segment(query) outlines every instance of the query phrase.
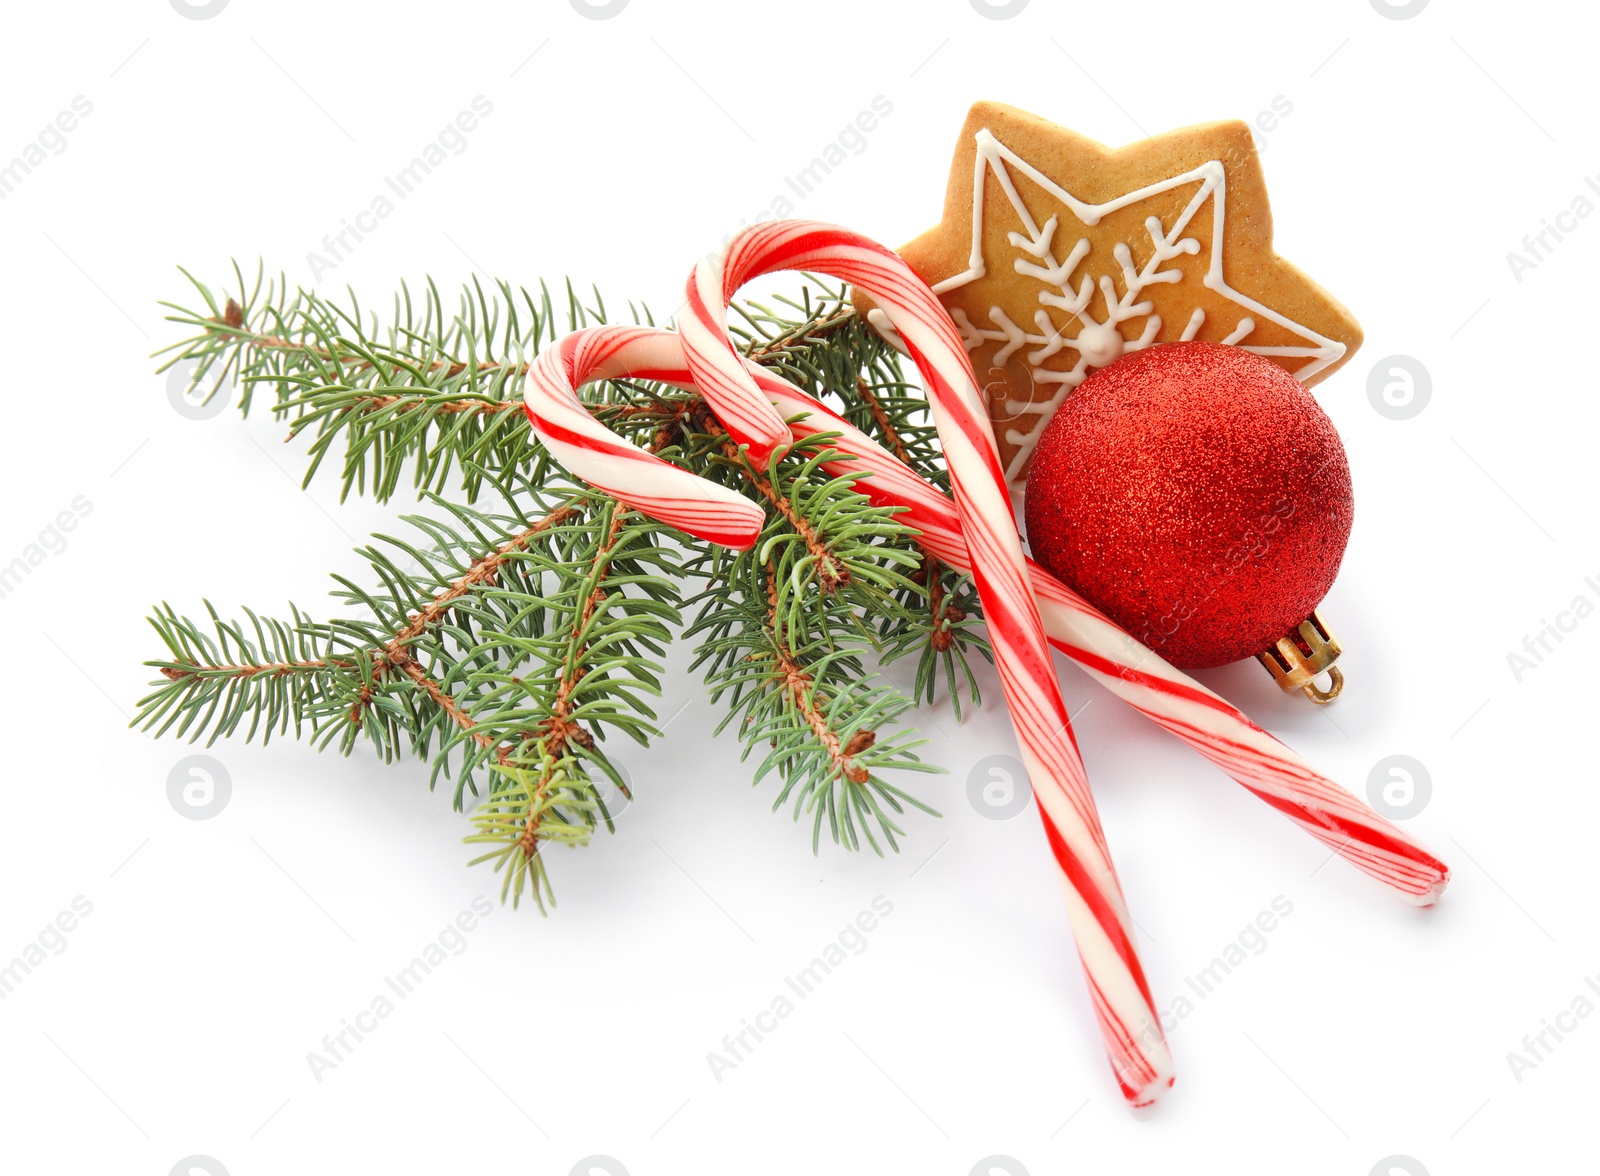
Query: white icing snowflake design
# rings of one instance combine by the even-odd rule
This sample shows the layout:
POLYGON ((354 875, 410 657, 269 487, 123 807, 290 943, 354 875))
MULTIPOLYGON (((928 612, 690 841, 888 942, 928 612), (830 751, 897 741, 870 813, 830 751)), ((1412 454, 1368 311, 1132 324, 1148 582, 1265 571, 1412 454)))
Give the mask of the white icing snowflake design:
MULTIPOLYGON (((1239 306, 1241 315, 1220 341, 1266 356, 1303 357, 1309 361, 1294 373, 1302 382, 1343 357, 1346 347, 1229 287, 1223 274, 1223 252, 1215 244, 1225 241, 1226 176, 1222 162, 1214 160, 1101 204, 1086 204, 1042 173, 984 129, 977 133, 972 215, 972 243, 968 269, 932 285, 940 295, 987 275, 983 248, 985 169, 991 169, 1026 232, 1010 232, 1007 239, 1021 253, 1011 261, 1016 272, 1036 278, 1043 284, 1031 325, 1016 324, 999 306, 990 307, 987 324, 974 324, 960 307, 951 312, 969 351, 989 340, 1000 344, 993 361, 1001 366, 1022 348, 1036 386, 1055 386, 1054 395, 1034 402, 1009 400, 1005 407, 1012 418, 1036 417, 1029 429, 1007 428, 1004 440, 1018 448, 1007 470, 1008 479, 1017 479, 1027 464, 1042 427, 1071 390, 1094 369, 1155 342, 1164 324, 1145 294, 1154 285, 1182 282, 1185 273, 1168 263, 1201 252, 1200 242, 1183 234, 1209 200, 1213 210, 1212 252, 1201 280, 1203 286, 1239 306), (1169 226, 1153 215, 1143 222, 1153 250, 1143 266, 1135 266, 1129 243, 1118 241, 1111 250, 1117 273, 1081 272, 1092 242, 1063 228, 1054 214, 1039 226, 1016 190, 1009 168, 1015 168, 1066 207, 1084 226, 1095 227, 1104 216, 1148 198, 1188 184, 1199 184, 1193 196, 1169 226), (1247 342, 1260 321, 1269 321, 1305 340, 1303 345, 1256 346, 1247 342), (1105 319, 1096 319, 1089 308, 1096 291, 1103 296, 1105 319), (1144 319, 1136 338, 1125 339, 1120 325, 1144 319)), ((1206 311, 1196 306, 1178 338, 1192 340, 1205 323, 1206 311)), ((881 312, 873 311, 872 320, 881 331, 889 327, 881 312)))

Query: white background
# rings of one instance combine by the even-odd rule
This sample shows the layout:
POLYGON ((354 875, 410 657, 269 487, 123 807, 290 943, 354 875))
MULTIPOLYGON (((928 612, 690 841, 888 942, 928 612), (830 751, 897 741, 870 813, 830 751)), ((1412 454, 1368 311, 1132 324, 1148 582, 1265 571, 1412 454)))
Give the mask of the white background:
POLYGON ((8 780, 0 844, 0 959, 20 952, 80 894, 94 910, 0 1005, 0 1170, 164 1174, 190 1154, 229 1174, 512 1170, 564 1175, 590 1154, 627 1173, 902 1172, 964 1176, 991 1154, 997 1171, 1319 1173, 1365 1176, 1391 1154, 1433 1174, 1529 1171, 1575 1144, 1596 1092, 1600 1017, 1591 1017, 1518 1082, 1506 1058, 1600 974, 1592 888, 1597 619, 1590 618, 1518 683, 1506 656, 1600 577, 1594 502, 1594 272, 1600 217, 1585 221, 1518 283, 1505 259, 1600 173, 1592 120, 1592 29, 1577 6, 1435 4, 1411 20, 1386 19, 1367 4, 1031 4, 1012 20, 985 19, 966 0, 757 6, 635 0, 614 20, 584 19, 566 2, 365 5, 234 0, 214 20, 188 20, 164 1, 11 7, 0 87, 0 158, 10 158, 81 94, 94 110, 0 205, 6 432, 0 562, 10 562, 80 495, 93 510, 1 605, 8 780), (880 93, 894 112, 799 209, 899 243, 934 222, 965 107, 981 97, 1011 102, 1113 144, 1211 117, 1255 117, 1281 95, 1294 109, 1262 140, 1281 250, 1355 310, 1367 347, 1317 394, 1346 439, 1358 493, 1356 532, 1326 611, 1346 645, 1347 695, 1326 712, 1281 696, 1252 662, 1203 676, 1318 765, 1361 793, 1377 760, 1401 752, 1427 765, 1433 798, 1409 826, 1455 867, 1446 901, 1425 912, 1401 904, 1068 667, 1062 673, 1088 762, 1161 1006, 1281 894, 1294 912, 1172 1035, 1179 1085, 1148 1118, 1125 1111, 1105 1064, 1035 817, 987 821, 965 799, 971 765, 1015 746, 992 675, 980 714, 927 724, 928 757, 951 770, 918 785, 944 818, 915 817, 898 858, 821 851, 756 787, 679 655, 662 713, 691 702, 648 756, 625 752, 639 795, 612 838, 551 857, 558 911, 498 910, 338 1068, 314 1080, 305 1058, 496 879, 466 867, 465 824, 419 766, 227 740, 212 750, 233 781, 232 802, 213 820, 188 821, 167 802, 167 775, 190 748, 125 729, 159 646, 142 618, 155 601, 284 612, 290 598, 325 615, 329 570, 361 573, 352 545, 406 506, 339 505, 331 477, 298 490, 302 462, 269 419, 192 421, 172 409, 148 353, 176 338, 156 300, 189 297, 178 263, 220 288, 231 256, 311 282, 306 256, 480 93, 494 113, 320 288, 349 284, 380 309, 400 278, 573 277, 670 313, 691 263, 751 216, 880 93), (879 894, 894 904, 867 944, 719 1084, 705 1060, 879 894), (1432 401, 1413 420, 1387 420, 1367 400, 1367 372, 1390 354, 1410 355, 1431 373, 1432 401))

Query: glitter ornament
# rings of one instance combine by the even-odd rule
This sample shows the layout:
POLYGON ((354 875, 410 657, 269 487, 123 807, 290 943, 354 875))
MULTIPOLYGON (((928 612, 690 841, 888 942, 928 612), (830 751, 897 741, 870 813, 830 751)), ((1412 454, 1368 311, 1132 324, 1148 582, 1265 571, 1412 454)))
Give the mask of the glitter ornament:
POLYGON ((1286 690, 1304 690, 1316 701, 1328 701, 1343 681, 1332 663, 1339 647, 1315 611, 1331 586, 1349 537, 1354 509, 1348 463, 1335 427, 1304 386, 1283 368, 1240 347, 1191 340, 1132 352, 1091 375, 1064 402, 1041 436, 1026 485, 1026 521, 1033 557, 1176 667, 1203 668, 1258 655, 1286 690), (1322 671, 1334 679, 1326 691, 1315 684, 1322 671))

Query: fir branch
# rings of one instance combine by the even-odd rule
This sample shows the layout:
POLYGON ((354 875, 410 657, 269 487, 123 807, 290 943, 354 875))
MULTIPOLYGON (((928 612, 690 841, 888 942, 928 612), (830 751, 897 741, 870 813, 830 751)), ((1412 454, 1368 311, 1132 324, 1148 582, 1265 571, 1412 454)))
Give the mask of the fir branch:
MULTIPOLYGON (((290 440, 309 431, 313 440, 305 485, 335 449, 341 449, 341 497, 369 491, 381 502, 397 493, 409 467, 414 488, 441 491, 457 470, 469 502, 483 486, 477 468, 492 473, 543 460, 543 452, 533 443, 517 389, 542 345, 557 338, 557 312, 546 286, 537 295, 499 281, 492 296, 476 281, 459 295, 457 312, 447 319, 443 298, 430 280, 418 307, 406 285, 395 299, 393 324, 382 339, 376 323, 364 328, 354 295, 348 308, 301 289, 290 295, 283 279, 265 283, 260 271, 250 291, 236 265, 239 294, 220 304, 209 288, 183 270, 212 313, 208 314, 168 302, 168 319, 200 332, 156 353, 167 358, 159 370, 194 361, 193 383, 218 387, 230 377, 244 384, 242 410, 248 414, 258 385, 275 391, 274 413, 290 422, 290 440)), ((768 332, 747 349, 753 360, 770 364, 803 363, 807 351, 858 322, 848 301, 836 290, 810 319, 768 332)), ((568 285, 566 329, 606 320, 603 301, 595 291, 595 307, 585 307, 568 285)), ((587 393, 597 405, 618 400, 610 384, 587 393)), ((652 321, 646 309, 634 312, 634 321, 652 321)))
MULTIPOLYGON (((248 414, 258 386, 274 391, 274 413, 291 423, 290 438, 309 431, 313 439, 306 483, 336 446, 342 446, 342 496, 368 489, 381 501, 396 493, 409 466, 415 488, 442 490, 455 469, 471 502, 483 484, 479 469, 494 474, 538 459, 515 389, 543 342, 557 337, 557 313, 546 287, 537 296, 499 282, 491 296, 475 279, 449 315, 434 283, 427 282, 419 302, 405 285, 395 299, 391 327, 380 333, 375 321, 366 327, 353 294, 349 308, 299 289, 290 295, 283 279, 263 284, 260 273, 249 293, 239 277, 240 301, 230 296, 222 307, 206 285, 189 277, 212 313, 208 315, 167 302, 170 319, 200 332, 157 353, 168 356, 161 370, 181 362, 195 362, 193 381, 236 379, 244 385, 242 408, 248 414)), ((593 318, 569 287, 567 321, 569 328, 593 318)))
MULTIPOLYGON (((746 327, 742 333, 754 350, 774 348, 762 361, 814 396, 834 396, 846 420, 874 438, 922 476, 948 490, 948 477, 931 414, 920 390, 901 379, 895 354, 876 332, 855 317, 812 302, 808 287, 800 300, 776 300, 801 318, 799 325, 785 318, 785 312, 759 307, 735 307, 746 327)), ((879 610, 879 633, 885 645, 885 663, 914 652, 918 657, 913 698, 933 703, 942 679, 954 714, 960 718, 962 687, 975 705, 980 700, 979 685, 969 659, 975 653, 988 660, 991 652, 981 635, 980 607, 970 577, 956 575, 926 555, 915 589, 898 592, 899 610, 879 610), (920 597, 925 609, 916 616, 920 597)))
POLYGON ((633 691, 656 692, 655 665, 678 615, 674 604, 680 570, 653 525, 594 491, 578 490, 541 516, 493 516, 459 505, 436 502, 455 525, 422 516, 409 519, 431 549, 390 537, 364 551, 383 588, 371 591, 344 579, 338 596, 359 608, 358 614, 319 624, 291 605, 291 620, 264 620, 247 609, 248 625, 224 621, 208 603, 212 634, 164 604, 152 619, 171 656, 147 663, 161 674, 154 691, 140 701, 137 724, 213 743, 252 718, 246 738, 309 728, 312 742, 349 751, 363 733, 390 759, 405 741, 423 755, 436 740, 435 778, 449 770, 449 752, 462 747, 465 761, 457 778, 457 805, 475 770, 489 760, 505 766, 527 742, 557 731, 564 742, 589 742, 594 724, 618 726, 639 738, 649 713, 633 691), (526 675, 499 682, 507 657, 536 662, 540 655, 560 666, 543 712, 520 726, 491 704, 502 693, 530 695, 534 678, 526 675), (628 671, 618 682, 627 707, 592 706, 576 717, 580 682, 598 669, 601 676, 628 671), (555 621, 574 616, 566 641, 554 653, 544 648, 555 621), (653 596, 620 604, 610 598, 631 588, 653 596), (603 532, 604 552, 584 545, 603 532), (407 556, 422 566, 417 572, 399 566, 407 556), (600 642, 607 654, 585 660, 600 642))
MULTIPOLYGON (((376 682, 378 670, 371 657, 336 655, 332 636, 291 605, 291 620, 262 619, 246 608, 247 625, 223 620, 206 600, 211 632, 163 603, 149 619, 171 655, 168 659, 145 662, 161 674, 155 690, 140 700, 136 723, 160 736, 170 733, 195 741, 210 731, 208 745, 225 736, 232 736, 248 718, 245 740, 253 740, 259 731, 265 744, 275 732, 286 733, 291 723, 298 738, 309 725, 313 743, 326 745, 325 731, 343 725, 341 749, 348 752, 359 732, 359 725, 345 721, 376 682)), ((388 758, 392 750, 380 742, 378 750, 388 758)))
POLYGON ((881 854, 874 826, 892 848, 901 830, 894 820, 905 802, 926 808, 876 774, 885 769, 930 770, 911 750, 922 742, 904 732, 885 738, 882 730, 912 708, 912 702, 891 689, 872 685, 860 657, 877 646, 875 632, 862 618, 895 616, 903 626, 911 622, 899 599, 919 592, 905 572, 920 563, 897 508, 878 507, 852 489, 855 476, 819 477, 818 466, 841 457, 825 434, 807 438, 759 474, 711 421, 707 426, 722 452, 724 473, 752 487, 769 510, 766 524, 753 549, 739 554, 714 549, 687 567, 705 580, 699 614, 684 636, 701 638, 692 669, 704 667, 714 702, 726 699, 730 708, 718 731, 738 719, 746 756, 763 740, 771 749, 755 772, 757 782, 774 769, 784 781, 773 807, 794 799, 796 820, 804 810, 812 813, 814 849, 825 820, 836 843, 856 849, 863 839, 881 854))
POLYGON ((493 869, 502 876, 502 901, 509 897, 514 907, 519 905, 525 888, 543 913, 555 902, 542 850, 550 843, 576 847, 588 844, 598 808, 586 778, 575 779, 564 774, 566 764, 552 756, 533 769, 510 766, 495 768, 505 778, 473 818, 476 831, 463 839, 470 844, 488 844, 494 847, 471 863, 493 862, 493 869))
POLYGON ((946 566, 927 554, 914 577, 916 592, 902 594, 898 600, 904 612, 883 614, 878 631, 884 646, 883 662, 887 664, 915 652, 918 658, 911 697, 919 703, 934 704, 942 679, 954 717, 961 718, 963 687, 974 706, 981 701, 980 685, 969 660, 974 653, 992 662, 991 650, 981 631, 980 606, 971 576, 946 566))
POLYGON ((704 666, 714 702, 727 698, 729 709, 716 731, 737 723, 746 758, 763 741, 770 748, 754 773, 757 784, 771 771, 777 771, 783 784, 773 803, 774 812, 793 799, 794 818, 811 813, 813 850, 817 850, 825 821, 835 842, 849 849, 859 848, 862 837, 880 855, 879 836, 897 850, 896 835, 904 833, 894 820, 908 805, 932 814, 933 810, 878 774, 888 770, 938 771, 915 756, 914 749, 925 741, 906 731, 885 737, 881 732, 911 708, 912 703, 896 691, 876 685, 861 663, 859 649, 827 642, 822 636, 797 644, 787 630, 778 600, 779 572, 745 552, 720 569, 726 589, 703 598, 704 608, 685 636, 703 635, 692 670, 704 666))
MULTIPOLYGON (((340 617, 319 623, 291 604, 289 618, 226 622, 207 604, 207 624, 195 624, 164 604, 152 619, 168 650, 137 722, 192 739, 294 732, 321 746, 371 743, 386 760, 406 751, 433 761, 432 785, 450 778, 457 808, 485 772, 490 785, 470 839, 484 846, 514 904, 526 890, 541 907, 552 900, 542 847, 581 844, 609 817, 597 779, 627 785, 599 745, 609 730, 645 743, 657 732, 647 696, 659 694, 660 657, 678 625, 682 578, 702 577, 695 663, 740 726, 746 752, 768 743, 756 780, 775 770, 783 782, 774 806, 812 812, 814 849, 825 819, 838 844, 896 847, 905 805, 927 808, 879 776, 890 769, 922 771, 912 731, 889 732, 913 702, 869 678, 862 659, 920 652, 914 697, 933 699, 941 664, 955 706, 959 672, 977 697, 966 653, 982 646, 970 581, 932 563, 893 509, 878 508, 818 467, 843 457, 816 436, 762 470, 750 465, 696 394, 631 380, 595 383, 582 393, 595 418, 680 466, 734 487, 761 505, 768 519, 755 550, 736 556, 664 529, 566 476, 531 438, 517 391, 530 359, 558 330, 551 294, 471 283, 450 315, 431 281, 416 303, 403 287, 385 330, 351 296, 347 307, 258 277, 249 290, 236 266, 237 295, 219 299, 192 277, 205 310, 167 306, 196 334, 168 349, 168 363, 194 362, 194 380, 239 379, 246 413, 264 385, 277 415, 312 440, 307 479, 336 454, 344 490, 392 496, 409 475, 430 513, 407 517, 412 537, 383 537, 364 550, 376 584, 339 580, 340 617), (487 490, 505 503, 495 514, 472 505, 487 490), (466 504, 442 496, 451 478, 466 504)), ((806 287, 789 312, 735 307, 744 352, 816 395, 836 397, 845 415, 930 479, 944 478, 927 406, 900 377, 894 351, 853 313, 844 290, 806 287)), ((605 320, 603 301, 587 306, 567 287, 566 327, 605 320)))

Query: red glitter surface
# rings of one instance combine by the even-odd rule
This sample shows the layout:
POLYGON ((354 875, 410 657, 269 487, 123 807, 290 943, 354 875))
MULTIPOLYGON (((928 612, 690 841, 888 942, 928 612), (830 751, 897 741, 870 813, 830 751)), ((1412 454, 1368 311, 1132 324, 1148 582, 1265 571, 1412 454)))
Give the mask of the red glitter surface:
POLYGON ((1161 345, 1131 353, 1091 375, 1071 393, 1045 429, 1032 460, 1024 501, 1028 537, 1033 557, 1134 635, 1180 668, 1217 666, 1259 653, 1293 630, 1323 600, 1337 573, 1351 530, 1354 500, 1344 447, 1331 421, 1303 385, 1278 365, 1237 347, 1196 341, 1161 345))

